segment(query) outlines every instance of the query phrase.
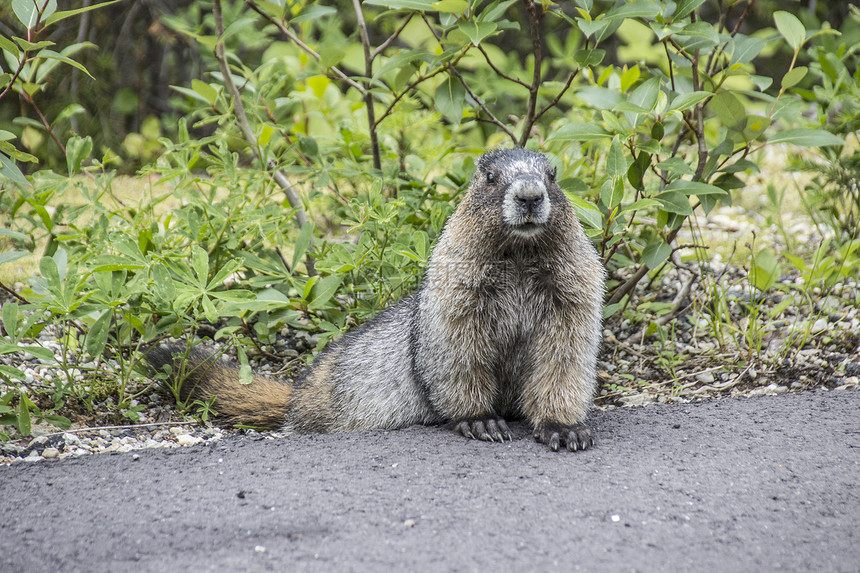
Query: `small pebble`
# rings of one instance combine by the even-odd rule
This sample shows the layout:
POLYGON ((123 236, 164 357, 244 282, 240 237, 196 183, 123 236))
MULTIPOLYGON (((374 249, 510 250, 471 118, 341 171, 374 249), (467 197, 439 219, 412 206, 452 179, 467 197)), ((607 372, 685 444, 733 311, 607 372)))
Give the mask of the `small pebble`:
POLYGON ((58 449, 51 447, 49 447, 44 449, 42 453, 42 457, 46 459, 50 459, 57 458, 60 453, 58 449))

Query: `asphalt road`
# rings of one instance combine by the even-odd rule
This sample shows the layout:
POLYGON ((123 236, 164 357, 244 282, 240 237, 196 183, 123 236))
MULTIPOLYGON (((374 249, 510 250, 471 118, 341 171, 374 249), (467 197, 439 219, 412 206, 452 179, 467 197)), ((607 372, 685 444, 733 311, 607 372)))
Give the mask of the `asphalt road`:
POLYGON ((860 571, 860 391, 818 392, 619 409, 592 415, 598 446, 584 453, 552 452, 533 441, 525 427, 514 425, 516 440, 502 445, 467 441, 444 427, 266 439, 235 435, 210 446, 139 451, 136 461, 130 452, 0 466, 0 572, 322 571, 860 571))

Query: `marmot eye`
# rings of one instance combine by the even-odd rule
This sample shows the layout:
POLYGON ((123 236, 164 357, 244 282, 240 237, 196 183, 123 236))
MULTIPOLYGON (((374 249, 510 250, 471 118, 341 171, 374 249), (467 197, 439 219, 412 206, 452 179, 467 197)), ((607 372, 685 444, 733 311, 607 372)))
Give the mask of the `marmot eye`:
POLYGON ((492 183, 495 181, 495 177, 493 172, 488 172, 486 177, 488 183, 492 183))
POLYGON ((550 181, 553 182, 556 180, 557 171, 557 167, 553 167, 547 174, 550 181))

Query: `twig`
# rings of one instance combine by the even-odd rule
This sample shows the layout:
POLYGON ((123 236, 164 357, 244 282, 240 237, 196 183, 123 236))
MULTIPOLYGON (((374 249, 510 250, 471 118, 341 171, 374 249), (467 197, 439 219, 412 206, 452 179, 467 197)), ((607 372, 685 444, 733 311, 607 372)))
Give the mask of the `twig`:
POLYGON ((48 437, 65 434, 76 434, 80 433, 104 430, 131 429, 146 427, 171 426, 190 425, 196 425, 200 423, 193 421, 180 421, 176 422, 159 422, 136 424, 89 427, 76 429, 69 429, 42 435, 42 437, 48 437))
POLYGON ((572 84, 573 81, 581 70, 578 68, 570 74, 566 83, 553 100, 539 111, 535 116, 534 121, 536 122, 550 109, 556 106, 563 96, 568 90, 572 84))
MULTIPOLYGON (((353 5, 357 20, 358 27, 365 58, 365 74, 367 78, 365 84, 364 99, 369 126, 376 126, 373 94, 370 89, 370 79, 373 75, 373 66, 374 54, 371 52, 369 36, 359 0, 353 0, 353 5)), ((374 169, 381 170, 381 155, 377 130, 372 127, 369 131, 371 143, 371 149, 373 161, 374 169)))
POLYGON ((655 321, 650 321, 640 329, 641 330, 629 338, 640 340, 640 344, 643 343, 646 333, 652 322, 656 323, 657 325, 662 326, 669 322, 680 314, 688 305, 683 304, 689 293, 697 275, 693 274, 679 291, 673 301, 674 305, 670 312, 662 316, 658 317, 655 321))
POLYGON ((26 299, 4 284, 0 281, 0 289, 4 290, 15 298, 20 302, 27 304, 31 304, 26 299))
MULTIPOLYGON (((301 49, 318 61, 321 61, 321 56, 293 33, 289 26, 273 18, 260 9, 253 0, 245 0, 246 5, 277 27, 292 41, 301 49)), ((365 90, 363 86, 350 78, 350 77, 335 66, 332 66, 328 68, 339 80, 343 81, 364 95, 365 90)))
POLYGON ((482 110, 491 118, 488 120, 477 118, 480 121, 485 121, 494 125, 505 132, 512 140, 515 145, 517 145, 517 140, 515 134, 502 122, 496 117, 481 98, 475 94, 461 74, 455 68, 451 67, 449 70, 460 82, 468 93, 479 105, 481 110, 482 110))
MULTIPOLYGON (((215 53, 226 89, 234 100, 234 114, 245 139, 258 159, 262 164, 264 160, 259 148, 258 141, 248 121, 241 95, 232 78, 232 74, 227 61, 224 43, 220 40, 224 32, 223 19, 220 0, 213 0, 213 14, 218 41, 215 48, 215 53)), ((291 207, 295 209, 296 221, 299 227, 304 226, 308 219, 297 193, 285 174, 276 165, 274 161, 268 161, 268 168, 273 170, 273 178, 284 192, 291 207)), ((315 275, 314 260, 309 254, 306 258, 306 265, 309 277, 315 275)))
POLYGON ((542 58, 541 41, 539 25, 540 20, 534 0, 524 0, 525 5, 529 15, 529 25, 533 51, 533 66, 534 66, 532 83, 529 87, 529 98, 526 117, 524 123, 522 132, 518 143, 520 147, 524 147, 529 137, 532 128, 537 118, 535 117, 538 94, 541 82, 541 70, 542 58))
POLYGON ((415 13, 409 15, 406 19, 396 31, 384 42, 377 47, 373 52, 370 59, 374 59, 395 40, 399 37, 400 34, 406 26, 411 20, 415 13))
POLYGON ((511 82, 516 83, 529 90, 531 85, 517 78, 508 75, 503 72, 496 67, 483 47, 479 44, 477 47, 478 49, 483 55, 486 61, 495 74, 502 78, 511 82))

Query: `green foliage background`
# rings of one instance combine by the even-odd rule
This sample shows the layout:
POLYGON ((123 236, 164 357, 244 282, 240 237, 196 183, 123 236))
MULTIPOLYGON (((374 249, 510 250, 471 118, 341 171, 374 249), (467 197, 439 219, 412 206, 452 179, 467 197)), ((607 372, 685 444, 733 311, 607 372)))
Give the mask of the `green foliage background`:
MULTIPOLYGON (((558 168, 559 178, 611 273, 606 315, 620 312, 640 279, 669 262, 678 232, 696 214, 727 203, 758 168, 759 150, 774 143, 824 149, 829 158, 848 157, 843 137, 856 137, 859 23, 856 8, 817 2, 815 14, 793 2, 685 0, 582 0, 561 4, 528 0, 372 0, 321 4, 283 1, 81 2, 61 12, 55 0, 16 0, 0 8, 0 210, 1 265, 38 252, 40 272, 14 303, 3 304, 3 353, 23 353, 55 362, 63 373, 54 382, 50 403, 36 404, 23 389, 24 371, 2 365, 0 375, 12 390, 0 398, 0 420, 26 435, 31 413, 63 425, 54 412, 71 399, 91 407, 99 392, 115 395, 119 410, 132 418, 130 385, 144 349, 170 335, 193 343, 202 335, 236 346, 245 376, 249 373, 246 348, 264 349, 284 328, 322 333, 317 346, 416 287, 434 239, 467 185, 476 155, 494 147, 518 145, 545 151, 558 168), (136 172, 142 191, 131 196, 116 185, 121 172, 136 172), (33 340, 48 327, 60 345, 50 350, 33 340)), ((771 287, 779 265, 761 255, 752 275, 761 291, 771 287)), ((834 207, 847 237, 856 232, 856 205, 834 207)))

